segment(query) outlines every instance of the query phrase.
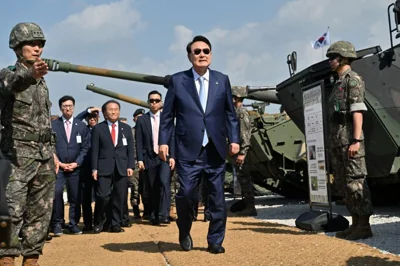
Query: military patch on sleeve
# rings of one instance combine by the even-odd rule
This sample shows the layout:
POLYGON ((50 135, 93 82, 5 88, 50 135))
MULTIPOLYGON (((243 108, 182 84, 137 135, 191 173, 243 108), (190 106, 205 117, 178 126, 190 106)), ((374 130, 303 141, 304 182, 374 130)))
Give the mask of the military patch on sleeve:
POLYGON ((360 84, 359 80, 356 78, 352 78, 348 81, 350 82, 348 83, 350 88, 355 88, 359 86, 360 84))

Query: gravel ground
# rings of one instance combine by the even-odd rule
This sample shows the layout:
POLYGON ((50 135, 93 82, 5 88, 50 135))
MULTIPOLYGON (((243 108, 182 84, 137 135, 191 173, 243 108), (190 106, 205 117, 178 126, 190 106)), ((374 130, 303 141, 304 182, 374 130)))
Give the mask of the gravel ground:
MULTIPOLYGON (((374 214, 371 218, 371 224, 374 235, 374 237, 369 239, 354 241, 357 242, 366 244, 385 253, 389 253, 400 256, 400 233, 400 205, 385 207, 374 207, 374 214)), ((268 196, 258 197, 256 201, 258 213, 257 219, 270 222, 282 224, 290 226, 295 226, 295 221, 298 216, 305 212, 309 211, 309 204, 305 202, 299 202, 295 200, 290 200, 280 196, 268 196)), ((343 215, 351 222, 351 218, 345 206, 337 205, 333 204, 333 212, 343 215)), ((333 237, 335 233, 320 233, 333 237)), ((227 199, 228 202, 233 199, 227 199)))

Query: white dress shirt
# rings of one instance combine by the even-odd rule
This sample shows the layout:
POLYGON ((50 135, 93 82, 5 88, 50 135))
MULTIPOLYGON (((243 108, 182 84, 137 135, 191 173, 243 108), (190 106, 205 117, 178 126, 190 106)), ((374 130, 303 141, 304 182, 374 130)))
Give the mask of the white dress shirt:
MULTIPOLYGON (((118 135, 119 131, 118 129, 119 125, 117 120, 114 124, 116 125, 115 128, 115 141, 114 146, 116 146, 118 142, 118 135)), ((113 123, 107 120, 108 127, 109 127, 110 134, 111 136, 112 125, 113 123)))
MULTIPOLYGON (((208 99, 209 80, 209 70, 207 69, 206 73, 203 75, 204 79, 204 88, 206 95, 206 99, 208 99)), ((192 68, 192 70, 196 87, 198 93, 199 95, 200 89, 200 81, 199 79, 200 75, 192 68)))

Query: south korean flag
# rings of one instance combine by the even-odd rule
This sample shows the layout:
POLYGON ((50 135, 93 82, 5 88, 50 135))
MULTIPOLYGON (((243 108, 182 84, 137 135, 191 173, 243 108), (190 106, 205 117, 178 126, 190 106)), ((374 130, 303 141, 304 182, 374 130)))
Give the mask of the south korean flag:
POLYGON ((312 48, 315 49, 323 48, 325 46, 330 45, 330 38, 329 27, 328 30, 320 37, 316 40, 311 42, 312 48))

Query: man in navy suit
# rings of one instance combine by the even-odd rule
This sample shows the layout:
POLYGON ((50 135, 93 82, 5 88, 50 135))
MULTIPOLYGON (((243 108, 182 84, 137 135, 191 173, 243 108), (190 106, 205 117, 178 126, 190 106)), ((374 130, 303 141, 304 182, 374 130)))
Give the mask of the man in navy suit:
POLYGON ((165 160, 169 153, 170 148, 168 143, 173 133, 174 125, 174 118, 176 119, 175 134, 176 149, 175 153, 177 174, 180 182, 180 188, 176 196, 176 203, 178 218, 177 223, 179 230, 179 241, 182 249, 188 251, 192 249, 193 243, 190 234, 194 213, 194 206, 197 202, 197 191, 200 179, 203 175, 208 197, 208 210, 211 217, 207 239, 209 252, 214 254, 226 252, 222 245, 225 235, 227 214, 225 204, 224 191, 225 159, 227 154, 226 141, 229 140, 229 154, 233 155, 239 153, 239 126, 232 100, 231 87, 228 76, 216 71, 209 69, 212 57, 211 44, 205 36, 197 36, 186 46, 187 56, 193 67, 188 70, 177 73, 171 76, 161 118, 159 143, 161 160, 165 160))
POLYGON ((135 163, 134 158, 134 146, 132 132, 130 126, 124 123, 118 121, 120 114, 120 104, 114 100, 110 100, 102 105, 102 112, 106 120, 98 124, 93 128, 91 137, 92 161, 92 177, 97 181, 96 192, 96 199, 94 225, 93 233, 100 233, 101 231, 120 232, 125 232, 121 227, 125 195, 127 186, 127 177, 132 176, 135 163))
POLYGON ((137 154, 138 166, 140 170, 144 171, 144 177, 148 190, 148 206, 150 209, 150 222, 154 225, 158 225, 161 223, 170 223, 169 217, 170 199, 169 193, 170 191, 171 170, 173 170, 175 165, 174 154, 174 144, 173 146, 174 137, 170 138, 168 143, 171 147, 168 161, 161 161, 159 155, 158 140, 160 124, 160 119, 162 99, 161 93, 157 91, 151 91, 148 95, 148 102, 150 105, 150 111, 138 118, 135 131, 137 154))
POLYGON ((75 103, 75 99, 71 96, 66 95, 59 99, 59 106, 62 113, 62 116, 52 121, 52 127, 57 136, 56 149, 56 154, 59 160, 59 172, 57 176, 55 187, 55 197, 53 206, 52 225, 52 231, 57 236, 62 235, 62 225, 64 218, 64 207, 63 196, 64 186, 67 185, 68 201, 70 205, 69 212, 69 223, 68 228, 71 234, 81 234, 82 232, 77 225, 81 216, 81 195, 79 175, 80 169, 89 148, 89 139, 88 130, 85 123, 73 117, 75 103))

